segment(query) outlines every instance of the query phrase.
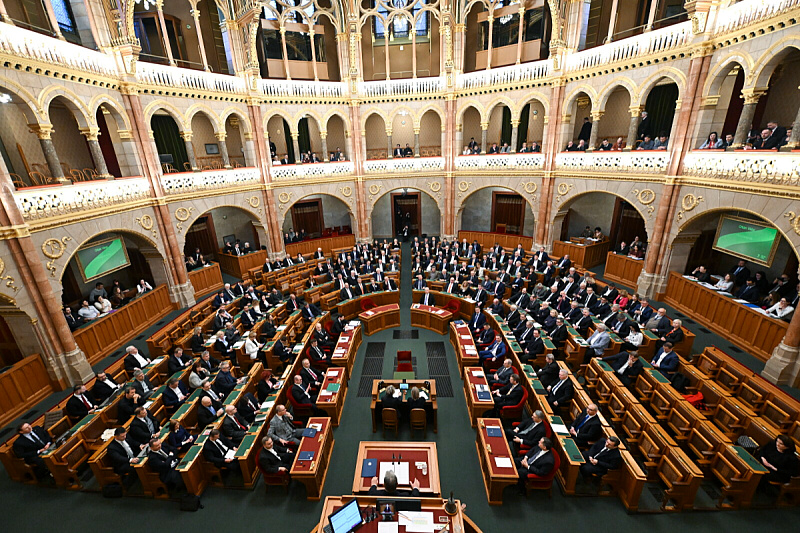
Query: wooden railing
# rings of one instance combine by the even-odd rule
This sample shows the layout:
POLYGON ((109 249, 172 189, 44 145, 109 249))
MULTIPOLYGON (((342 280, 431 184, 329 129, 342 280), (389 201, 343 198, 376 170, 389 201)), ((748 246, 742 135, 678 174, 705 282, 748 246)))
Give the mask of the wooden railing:
POLYGON ((636 291, 638 284, 638 279, 643 269, 644 261, 640 259, 636 259, 623 255, 619 255, 612 252, 608 252, 606 260, 606 266, 603 276, 610 281, 632 289, 636 291))
POLYGON ((91 365, 95 363, 112 352, 173 310, 176 306, 170 301, 167 285, 160 285, 150 292, 102 318, 96 320, 86 326, 75 331, 73 335, 78 346, 85 354, 91 365))
POLYGON ((222 253, 216 254, 221 271, 225 273, 233 276, 239 279, 245 280, 249 279, 248 275, 248 271, 253 268, 263 265, 267 258, 267 251, 259 250, 252 253, 240 256, 222 253))
POLYGON ((348 235, 344 235, 332 237, 326 237, 301 241, 296 243, 286 244, 285 249, 286 253, 294 259, 299 252, 304 255, 316 252, 318 248, 322 248, 323 253, 327 256, 331 255, 332 250, 347 247, 353 247, 355 244, 355 237, 352 233, 348 235))
POLYGON ((460 244, 466 238, 469 244, 475 240, 479 243, 482 249, 487 249, 493 246, 497 243, 507 250, 516 248, 518 244, 522 244, 523 248, 526 252, 530 252, 533 246, 533 238, 519 235, 499 233, 472 231, 458 231, 458 240, 460 244))
POLYGON ((38 353, 25 358, 14 365, 8 370, 0 375, 0 426, 3 426, 33 406, 54 391, 53 387, 43 361, 38 353))
POLYGON ((213 263, 209 266, 188 272, 189 279, 193 286, 196 298, 208 293, 222 289, 223 283, 220 267, 218 263, 213 263))

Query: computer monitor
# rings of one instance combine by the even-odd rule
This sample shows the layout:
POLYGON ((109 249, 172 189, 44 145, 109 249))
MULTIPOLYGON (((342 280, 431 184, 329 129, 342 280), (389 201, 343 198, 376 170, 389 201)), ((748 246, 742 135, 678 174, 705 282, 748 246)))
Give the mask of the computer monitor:
POLYGON ((354 499, 349 502, 335 511, 334 513, 329 516, 329 521, 332 527, 333 533, 349 533, 355 530, 362 525, 363 521, 360 508, 357 499, 354 499))
POLYGON ((409 386, 409 384, 407 383, 402 383, 399 385, 399 389, 402 391, 404 390, 408 390, 409 386))

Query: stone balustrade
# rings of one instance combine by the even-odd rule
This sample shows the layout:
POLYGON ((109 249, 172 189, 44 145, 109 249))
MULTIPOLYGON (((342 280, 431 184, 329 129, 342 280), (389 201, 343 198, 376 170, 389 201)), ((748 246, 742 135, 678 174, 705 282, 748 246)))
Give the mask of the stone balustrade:
POLYGON ((296 165, 273 165, 271 170, 272 178, 277 181, 307 178, 345 176, 351 175, 354 171, 354 166, 353 162, 347 161, 342 162, 316 163, 296 165))
POLYGON ((83 182, 67 185, 51 185, 25 188, 14 192, 14 198, 23 216, 27 221, 70 214, 143 200, 151 197, 149 183, 145 177, 132 177, 109 180, 100 180, 83 182))
POLYGON ((179 194, 193 191, 218 189, 230 187, 252 185, 260 182, 259 169, 252 167, 241 167, 232 169, 212 170, 197 172, 169 173, 161 176, 161 183, 165 194, 179 194))
POLYGON ((460 156, 455 158, 455 166, 457 170, 490 170, 494 169, 523 170, 531 170, 542 169, 544 164, 544 156, 540 153, 522 153, 520 154, 508 154, 476 155, 460 156))
POLYGON ((628 152, 612 151, 596 151, 591 153, 581 152, 562 152, 556 155, 556 169, 561 170, 567 170, 594 173, 608 173, 629 172, 637 174, 652 174, 665 173, 670 159, 670 153, 666 151, 634 151, 628 152))
POLYGON ((713 150, 707 151, 695 150, 684 156, 683 175, 695 177, 793 186, 800 186, 800 153, 784 153, 773 151, 744 150, 730 152, 713 150))

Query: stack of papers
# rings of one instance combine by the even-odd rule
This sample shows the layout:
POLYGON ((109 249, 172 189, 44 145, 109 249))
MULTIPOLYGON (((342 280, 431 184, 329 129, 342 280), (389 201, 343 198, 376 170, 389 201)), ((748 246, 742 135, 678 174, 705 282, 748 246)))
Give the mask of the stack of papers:
POLYGON ((461 335, 461 339, 464 340, 472 340, 472 339, 471 335, 461 335))
POLYGON ((506 457, 494 457, 495 465, 499 468, 510 468, 514 465, 513 464, 510 458, 506 457))
POLYGON ((433 512, 409 511, 403 511, 398 513, 398 524, 405 527, 405 531, 411 533, 433 533, 436 527, 434 520, 433 512))
POLYGON ((484 374, 482 370, 473 370, 471 374, 475 377, 484 377, 484 374))
POLYGON ((563 424, 551 423, 551 427, 552 431, 556 433, 556 434, 569 435, 569 431, 567 427, 563 424))

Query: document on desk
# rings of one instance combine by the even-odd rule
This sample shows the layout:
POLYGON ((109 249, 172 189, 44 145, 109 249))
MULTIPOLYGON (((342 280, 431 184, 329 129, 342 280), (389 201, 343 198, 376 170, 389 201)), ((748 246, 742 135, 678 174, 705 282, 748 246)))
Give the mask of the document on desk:
POLYGON ((484 372, 481 370, 473 370, 471 374, 475 377, 484 377, 484 372))
POLYGON ((409 464, 406 460, 402 462, 380 462, 379 467, 379 480, 383 480, 387 471, 393 471, 397 477, 398 485, 410 485, 409 474, 409 464))
POLYGON ((551 428, 554 433, 562 435, 569 435, 569 429, 564 425, 563 424, 551 423, 551 428))
POLYGON ((225 456, 225 460, 232 459, 236 458, 235 457, 235 450, 231 449, 230 449, 226 452, 225 456))
POLYGON ((461 339, 464 340, 472 340, 472 339, 471 335, 461 335, 461 339))
POLYGON ((432 533, 435 529, 434 518, 432 512, 412 511, 403 511, 398 513, 398 522, 400 526, 405 526, 406 532, 413 533, 432 533))
POLYGON ((398 533, 399 529, 399 522, 378 522, 378 533, 398 533))
POLYGON ((510 458, 506 457, 494 457, 494 459, 495 463, 498 468, 510 468, 514 465, 513 464, 510 458))

